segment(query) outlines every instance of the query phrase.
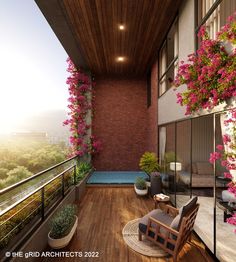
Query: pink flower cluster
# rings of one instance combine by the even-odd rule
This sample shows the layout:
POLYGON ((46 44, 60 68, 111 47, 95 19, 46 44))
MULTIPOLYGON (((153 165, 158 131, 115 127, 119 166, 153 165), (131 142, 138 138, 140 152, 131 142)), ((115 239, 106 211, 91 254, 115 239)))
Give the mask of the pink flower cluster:
POLYGON ((199 32, 198 37, 200 38, 201 42, 200 46, 196 53, 189 55, 187 64, 182 61, 181 60, 177 75, 174 82, 176 87, 178 87, 183 84, 187 84, 187 90, 182 93, 177 93, 177 103, 186 106, 186 116, 200 109, 211 109, 215 106, 223 102, 227 99, 233 96, 236 96, 236 54, 229 55, 224 48, 220 39, 214 40, 209 39, 209 37, 204 27, 202 27, 199 32))
POLYGON ((92 108, 93 92, 92 88, 94 84, 90 79, 90 77, 80 70, 77 70, 70 58, 67 59, 68 66, 67 70, 70 74, 66 82, 69 87, 69 92, 70 96, 68 100, 69 104, 68 107, 70 110, 68 114, 69 118, 63 122, 63 125, 69 125, 71 134, 69 140, 72 146, 71 149, 71 156, 77 155, 82 156, 86 154, 93 154, 98 153, 101 149, 101 143, 98 139, 91 135, 90 136, 88 130, 92 127, 87 121, 87 117, 92 108))
POLYGON ((227 22, 221 29, 221 30, 217 35, 218 39, 223 40, 221 41, 225 41, 227 40, 233 43, 234 44, 236 44, 236 11, 232 16, 228 17, 227 22))
MULTIPOLYGON (((221 166, 225 167, 228 171, 228 172, 223 173, 226 178, 232 179, 232 175, 230 174, 230 170, 236 170, 236 109, 232 109, 228 111, 230 112, 225 113, 226 115, 226 119, 224 122, 225 127, 226 125, 226 130, 229 130, 230 134, 231 135, 227 134, 223 135, 223 144, 225 145, 217 145, 217 147, 216 147, 218 151, 211 153, 209 161, 213 163, 217 160, 221 160, 221 166)), ((233 179, 228 185, 228 191, 232 193, 236 196, 236 183, 233 179)), ((234 216, 227 220, 229 222, 228 223, 236 225, 236 213, 234 216)), ((235 232, 236 234, 236 229, 235 232)))

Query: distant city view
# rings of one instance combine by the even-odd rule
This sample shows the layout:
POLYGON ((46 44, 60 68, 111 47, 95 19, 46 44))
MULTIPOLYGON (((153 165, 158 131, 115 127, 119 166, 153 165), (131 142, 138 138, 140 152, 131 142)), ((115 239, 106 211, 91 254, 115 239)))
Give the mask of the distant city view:
POLYGON ((68 155, 68 139, 69 133, 68 128, 63 126, 63 121, 67 118, 66 113, 68 94, 68 90, 65 82, 68 74, 66 70, 66 64, 67 54, 54 34, 40 11, 34 1, 21 0, 0 1, 0 29, 2 37, 0 43, 0 70, 1 74, 0 83, 0 174, 0 190, 14 184, 66 159, 68 155))

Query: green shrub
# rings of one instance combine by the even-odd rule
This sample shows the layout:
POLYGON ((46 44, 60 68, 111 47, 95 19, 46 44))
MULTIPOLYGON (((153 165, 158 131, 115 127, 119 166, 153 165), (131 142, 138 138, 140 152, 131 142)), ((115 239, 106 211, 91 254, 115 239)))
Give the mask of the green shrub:
POLYGON ((78 164, 76 172, 76 176, 77 182, 81 181, 85 176, 86 174, 90 173, 93 169, 92 165, 90 163, 84 162, 82 162, 78 164))
POLYGON ((149 175, 153 172, 159 171, 160 168, 159 167, 157 157, 155 153, 149 152, 145 152, 142 156, 140 160, 139 166, 141 170, 145 172, 149 175))
POLYGON ((7 178, 7 174, 9 171, 9 170, 5 168, 1 168, 0 166, 0 180, 5 179, 7 178))
POLYGON ((50 237, 54 238, 55 239, 61 238, 67 235, 70 231, 74 224, 76 217, 75 218, 76 212, 76 206, 74 205, 66 205, 59 211, 56 214, 52 219, 51 222, 51 226, 50 237))
POLYGON ((146 182, 144 178, 140 177, 137 177, 136 180, 135 185, 137 189, 142 190, 147 188, 146 182))

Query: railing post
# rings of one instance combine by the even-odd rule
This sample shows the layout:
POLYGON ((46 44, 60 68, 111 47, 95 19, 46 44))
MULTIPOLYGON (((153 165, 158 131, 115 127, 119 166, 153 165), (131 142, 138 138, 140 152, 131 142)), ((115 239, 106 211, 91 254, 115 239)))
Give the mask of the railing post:
POLYGON ((65 185, 64 172, 62 175, 62 195, 64 198, 65 194, 65 185))
POLYGON ((41 216, 42 220, 44 220, 45 208, 45 193, 44 186, 41 190, 41 216))
POLYGON ((74 167, 74 185, 76 185, 76 164, 74 167))

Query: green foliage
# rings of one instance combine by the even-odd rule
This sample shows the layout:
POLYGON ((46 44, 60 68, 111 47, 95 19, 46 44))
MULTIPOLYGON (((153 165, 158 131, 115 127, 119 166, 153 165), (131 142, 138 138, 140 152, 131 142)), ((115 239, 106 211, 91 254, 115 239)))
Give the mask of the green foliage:
POLYGON ((146 181, 145 182, 144 178, 140 177, 137 177, 136 180, 135 185, 137 189, 142 190, 147 188, 146 181))
POLYGON ((19 166, 15 168, 7 173, 7 178, 1 180, 0 183, 0 189, 4 189, 2 188, 7 187, 16 183, 31 176, 33 174, 29 171, 28 171, 26 167, 22 166, 19 166))
POLYGON ((0 180, 7 178, 7 173, 10 171, 8 169, 4 168, 0 168, 0 180))
POLYGON ((85 176, 86 174, 90 173, 93 169, 92 165, 90 163, 86 162, 80 162, 77 166, 76 174, 76 178, 77 182, 81 181, 85 176))
POLYGON ((50 237, 54 238, 55 239, 61 238, 67 235, 70 231, 73 226, 74 223, 76 218, 75 219, 76 211, 76 206, 74 205, 66 205, 59 211, 56 214, 52 219, 51 222, 51 226, 50 237))
POLYGON ((36 141, 28 140, 26 139, 21 141, 15 140, 11 140, 1 141, 0 146, 0 189, 4 188, 18 182, 23 179, 27 178, 31 175, 46 169, 65 160, 68 153, 68 150, 64 143, 54 144, 49 144, 48 142, 36 141))
POLYGON ((145 152, 142 156, 140 160, 139 166, 141 170, 145 172, 149 175, 153 172, 158 171, 159 171, 159 167, 157 157, 155 153, 149 152, 145 152))

